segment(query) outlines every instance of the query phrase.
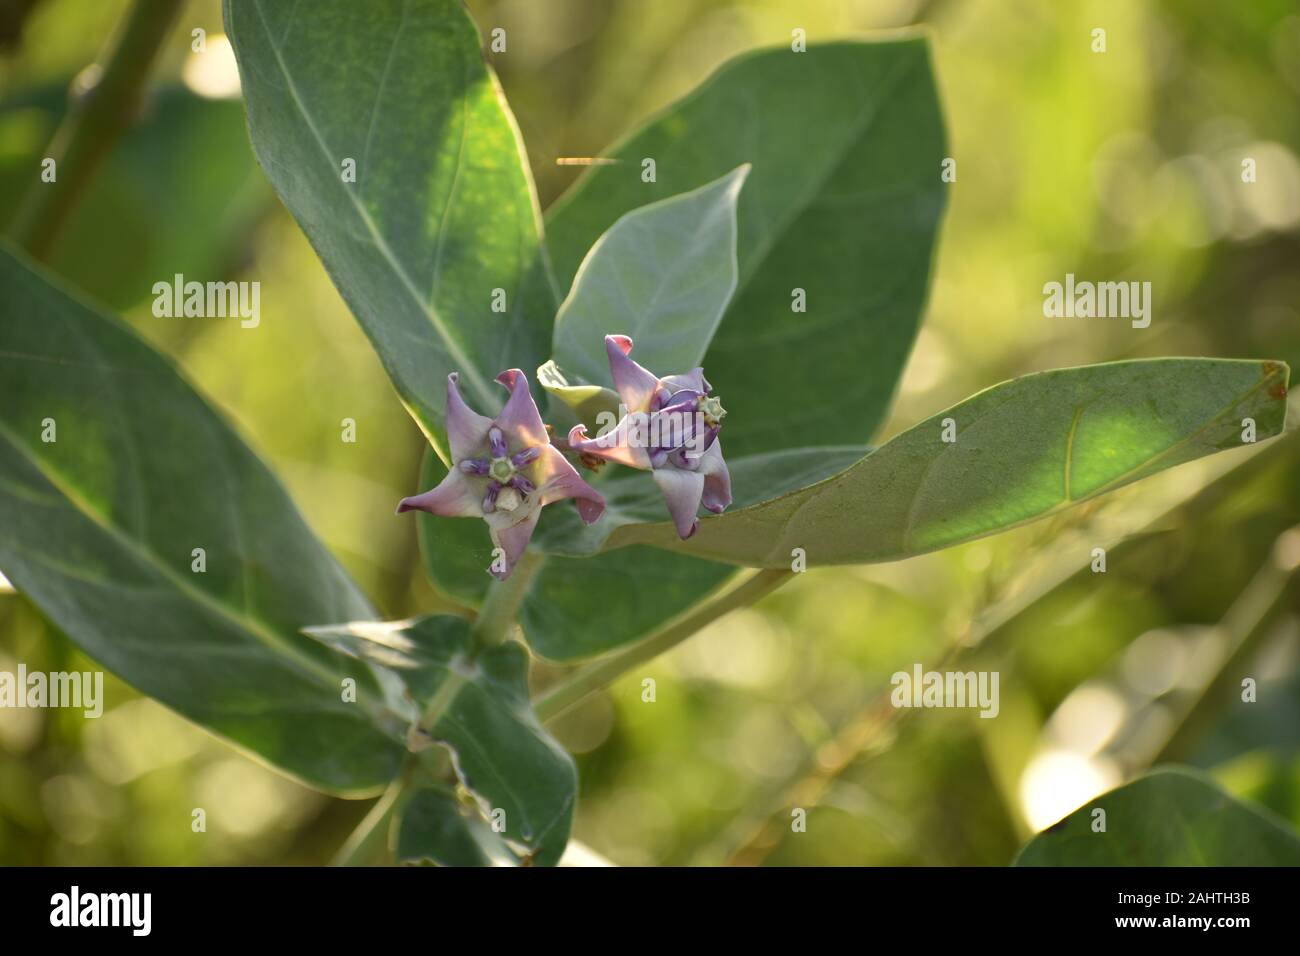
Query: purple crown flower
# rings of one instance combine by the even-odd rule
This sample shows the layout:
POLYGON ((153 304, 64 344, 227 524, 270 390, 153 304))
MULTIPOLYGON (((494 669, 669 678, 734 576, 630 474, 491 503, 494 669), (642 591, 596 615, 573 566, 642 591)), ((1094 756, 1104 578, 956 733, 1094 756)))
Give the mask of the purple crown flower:
POLYGON ((428 492, 401 500, 397 513, 415 509, 446 517, 481 517, 487 522, 492 542, 504 553, 504 569, 494 561, 490 572, 499 579, 506 578, 526 549, 544 505, 573 497, 582 521, 589 524, 598 519, 605 509, 605 499, 583 479, 551 441, 522 371, 513 368, 498 375, 496 381, 509 388, 511 395, 496 420, 476 413, 466 405, 459 392, 455 372, 448 376, 446 424, 452 465, 442 483, 428 492))
POLYGON ((651 472, 663 495, 680 538, 689 538, 698 527, 697 513, 701 503, 709 511, 720 514, 732 501, 730 478, 718 437, 725 411, 699 367, 688 373, 659 378, 630 358, 633 341, 625 335, 606 335, 605 340, 613 382, 625 413, 613 429, 593 439, 587 439, 585 425, 576 425, 567 438, 572 450, 651 472))

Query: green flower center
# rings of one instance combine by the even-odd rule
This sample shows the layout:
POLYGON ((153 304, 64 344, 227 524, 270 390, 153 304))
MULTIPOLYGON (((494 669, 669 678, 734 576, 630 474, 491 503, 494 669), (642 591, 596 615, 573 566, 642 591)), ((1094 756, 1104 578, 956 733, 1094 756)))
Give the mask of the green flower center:
POLYGON ((497 458, 492 460, 489 469, 490 476, 499 482, 503 484, 509 480, 515 474, 515 469, 509 458, 497 458))
POLYGON ((714 428, 719 427, 722 420, 727 414, 718 397, 714 396, 708 396, 700 399, 698 409, 703 414, 707 427, 714 428))

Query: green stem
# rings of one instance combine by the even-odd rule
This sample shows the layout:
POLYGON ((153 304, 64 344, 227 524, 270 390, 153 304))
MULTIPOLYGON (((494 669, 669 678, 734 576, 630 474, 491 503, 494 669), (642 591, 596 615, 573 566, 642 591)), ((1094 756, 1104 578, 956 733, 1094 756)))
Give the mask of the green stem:
POLYGON ((378 857, 386 846, 389 825, 399 805, 400 799, 406 787, 407 775, 403 774, 391 784, 344 843, 332 861, 330 866, 365 866, 378 857))
POLYGON ((111 45, 102 70, 88 89, 73 93, 67 112, 52 141, 48 156, 56 161, 54 182, 38 182, 27 194, 14 219, 10 230, 12 238, 37 259, 46 259, 63 224, 112 147, 137 116, 143 86, 164 39, 178 15, 183 0, 137 0, 111 45))
POLYGON ((388 850, 387 842, 392 821, 401 814, 402 809, 413 791, 420 785, 443 785, 451 770, 450 760, 441 748, 432 747, 417 753, 410 754, 404 764, 401 772, 350 835, 331 862, 331 866, 365 866, 386 857, 388 850))
POLYGON ((793 571, 782 569, 768 569, 757 572, 738 586, 661 628, 636 644, 578 669, 536 697, 534 704, 537 715, 543 721, 553 718, 595 691, 606 686, 632 668, 655 658, 688 638, 710 623, 736 608, 749 605, 775 590, 795 575, 793 571))
MULTIPOLYGON (((417 724, 413 729, 407 744, 412 750, 401 773, 345 842, 331 865, 358 866, 367 864, 380 856, 393 820, 410 794, 417 774, 425 775, 432 781, 440 780, 450 768, 441 750, 422 737, 431 733, 466 684, 466 678, 450 670, 433 697, 426 705, 417 724)), ((473 624, 471 633, 476 651, 497 645, 509 638, 516 628, 515 615, 544 559, 541 555, 525 552, 505 581, 494 582, 473 624)))
POLYGON ((544 562, 545 556, 526 550, 504 581, 495 581, 491 586, 470 630, 476 647, 480 649, 495 646, 509 639, 517 628, 515 618, 535 576, 544 562))

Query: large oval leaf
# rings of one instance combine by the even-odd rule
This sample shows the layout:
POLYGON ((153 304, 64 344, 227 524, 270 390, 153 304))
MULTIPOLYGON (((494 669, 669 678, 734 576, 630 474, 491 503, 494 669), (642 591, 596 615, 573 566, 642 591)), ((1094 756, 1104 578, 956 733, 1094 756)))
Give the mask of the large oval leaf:
POLYGON ((1041 372, 990 388, 901 434, 839 474, 783 497, 702 520, 695 537, 683 543, 668 523, 621 526, 609 537, 610 546, 648 543, 722 561, 761 567, 789 567, 793 548, 803 548, 809 565, 885 562, 935 550, 1032 521, 1180 463, 1243 444, 1243 420, 1251 418, 1256 441, 1280 434, 1285 420, 1288 368, 1282 363, 1207 359, 1152 359, 1041 372))
POLYGON ((738 57, 652 122, 606 152, 620 163, 595 167, 547 213, 548 244, 560 284, 569 284, 592 243, 621 215, 642 205, 699 187, 743 163, 753 163, 738 209, 739 286, 704 360, 705 371, 727 404, 727 453, 737 455, 780 450, 792 445, 862 444, 870 439, 885 415, 919 324, 946 187, 940 180, 945 137, 926 44, 922 38, 812 45, 802 54, 783 47, 738 57), (656 182, 641 181, 644 158, 656 160, 656 182), (806 312, 792 311, 794 289, 806 292, 806 312))
POLYGON ((1018 866, 1300 866, 1300 837, 1271 813, 1233 798, 1205 775, 1182 768, 1159 769, 1097 798, 1030 840, 1014 863, 1018 866), (1105 831, 1094 830, 1094 809, 1105 810, 1105 831))
POLYGON ((368 670, 329 652, 297 633, 305 625, 373 615, 368 602, 310 531, 273 475, 165 360, 121 324, 73 299, 26 263, 0 250, 0 570, 85 651, 143 692, 317 787, 342 792, 369 790, 393 777, 402 756, 387 703, 368 670), (359 683, 358 703, 344 703, 341 681, 349 676, 359 683), (196 571, 195 549, 203 549, 204 570, 196 571))
POLYGON ((540 249, 540 216, 512 117, 480 52, 478 33, 459 0, 314 0, 310 3, 225 0, 226 26, 237 54, 254 149, 276 191, 303 229, 341 293, 373 343, 398 391, 432 441, 441 433, 447 373, 458 370, 469 402, 486 414, 500 407, 501 395, 489 382, 502 368, 534 369, 546 356, 555 301, 540 249), (355 165, 355 181, 347 181, 348 161, 355 165))
POLYGON ((589 383, 612 385, 604 339, 609 332, 631 336, 636 343, 636 361, 660 375, 685 373, 700 364, 737 284, 736 207, 749 166, 741 166, 718 180, 690 192, 638 208, 620 218, 592 247, 574 278, 573 286, 558 312, 554 328, 553 357, 563 371, 589 383))

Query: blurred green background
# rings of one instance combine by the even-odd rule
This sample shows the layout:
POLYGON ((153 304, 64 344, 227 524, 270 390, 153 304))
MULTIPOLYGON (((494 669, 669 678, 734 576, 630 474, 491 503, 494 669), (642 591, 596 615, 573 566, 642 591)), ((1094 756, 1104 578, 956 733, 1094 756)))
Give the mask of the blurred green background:
MULTIPOLYGON (((1208 768, 1225 785, 1300 824, 1300 602, 1291 572, 1299 562, 1300 437, 1183 467, 1060 519, 899 565, 810 571, 754 608, 736 612, 553 725, 580 762, 579 851, 620 864, 1005 864, 1032 832, 1154 762, 1177 760, 1208 768), (1001 672, 1001 716, 889 708, 890 674, 942 663, 1001 672), (1259 680, 1259 702, 1240 702, 1241 676, 1259 680), (1109 548, 1105 575, 1088 570, 1093 547, 1109 548), (807 833, 790 832, 793 807, 808 810, 807 833), (657 702, 641 703, 644 677, 657 679, 657 702)), ((786 43, 797 26, 814 42, 923 23, 931 37, 957 171, 929 307, 887 434, 999 380, 1038 369, 1157 354, 1300 359, 1300 17, 1292 0, 1103 0, 1069 3, 979 0, 471 0, 479 28, 506 27, 510 52, 493 58, 526 140, 544 207, 577 175, 556 158, 592 155, 741 50, 786 43), (1156 294, 1153 324, 1043 318, 1042 285, 1072 272, 1081 278, 1152 281, 1156 294), (1242 158, 1256 160, 1258 182, 1241 182, 1242 158), (1107 52, 1093 53, 1091 30, 1106 29, 1107 52)), ((393 517, 394 502, 415 490, 422 439, 400 406, 366 340, 253 161, 217 0, 190 0, 164 50, 142 118, 113 152, 60 239, 51 264, 173 357, 270 462, 315 528, 390 618, 432 609, 410 522, 393 517), (152 316, 150 285, 175 274, 262 281, 261 327, 152 316), (341 419, 357 420, 357 443, 339 441, 341 419), (207 30, 207 53, 190 52, 193 29, 207 30)), ((66 711, 0 710, 0 864, 322 863, 328 859, 367 807, 305 791, 108 676, 106 714, 96 722, 66 711), (191 808, 208 808, 208 833, 190 831, 191 808)), ((73 83, 127 8, 125 0, 0 1, 0 222, 32 185, 73 83), (12 14, 31 8, 19 38, 12 14)), ((94 666, 17 594, 0 593, 0 669, 61 670, 94 666)))

